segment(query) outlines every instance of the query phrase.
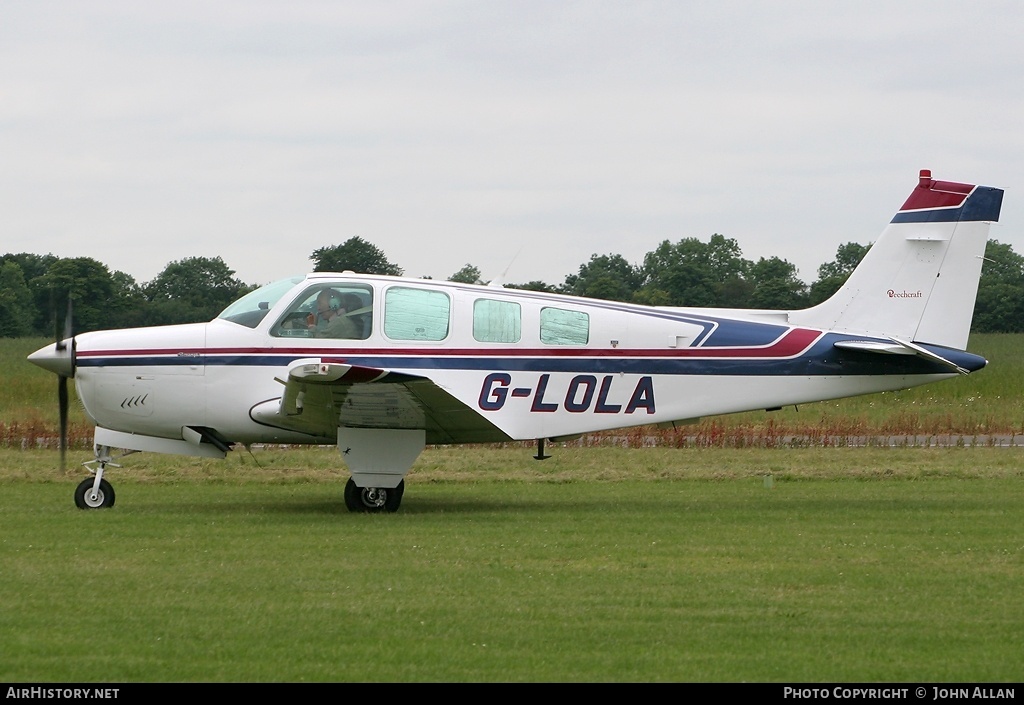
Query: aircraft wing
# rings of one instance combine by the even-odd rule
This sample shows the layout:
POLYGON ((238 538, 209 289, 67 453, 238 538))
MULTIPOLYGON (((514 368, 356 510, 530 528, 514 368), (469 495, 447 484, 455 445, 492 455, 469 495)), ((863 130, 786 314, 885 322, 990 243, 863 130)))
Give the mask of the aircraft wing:
POLYGON ((277 380, 285 384, 282 398, 255 406, 250 414, 257 422, 323 437, 334 437, 339 426, 382 429, 425 429, 427 443, 437 444, 508 441, 509 437, 475 410, 463 403, 429 378, 395 371, 314 359, 297 360, 290 366, 286 380, 277 380))

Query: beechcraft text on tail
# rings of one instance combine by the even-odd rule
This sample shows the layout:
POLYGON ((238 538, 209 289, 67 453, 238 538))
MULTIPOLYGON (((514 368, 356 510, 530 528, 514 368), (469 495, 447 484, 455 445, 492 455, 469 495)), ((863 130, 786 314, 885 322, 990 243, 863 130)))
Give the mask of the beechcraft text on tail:
POLYGON ((504 288, 349 273, 316 273, 279 280, 244 296, 209 323, 71 334, 29 356, 30 361, 58 374, 63 438, 66 433, 67 382, 72 379, 89 420, 95 424, 95 458, 87 464, 92 474, 76 489, 76 503, 84 508, 113 506, 114 490, 103 474, 119 449, 223 458, 234 446, 261 443, 336 445, 351 475, 343 494, 352 511, 396 511, 402 501, 405 477, 425 445, 529 440, 538 443, 537 458, 544 458, 544 441, 628 426, 690 422, 704 416, 756 410, 911 387, 979 370, 987 361, 965 351, 990 223, 998 220, 1003 192, 996 188, 935 180, 924 170, 910 194, 843 287, 831 299, 807 310, 735 310, 645 306, 504 288))

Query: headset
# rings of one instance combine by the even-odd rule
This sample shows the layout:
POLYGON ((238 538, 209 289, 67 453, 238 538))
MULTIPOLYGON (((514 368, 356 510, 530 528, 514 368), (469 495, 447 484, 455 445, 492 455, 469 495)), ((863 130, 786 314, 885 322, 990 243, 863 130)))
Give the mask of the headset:
POLYGON ((342 305, 341 295, 334 289, 326 289, 328 290, 321 291, 317 298, 317 314, 321 315, 327 311, 325 310, 335 311, 339 310, 342 305), (328 307, 326 310, 319 308, 319 298, 325 291, 328 293, 328 297, 327 301, 328 307))

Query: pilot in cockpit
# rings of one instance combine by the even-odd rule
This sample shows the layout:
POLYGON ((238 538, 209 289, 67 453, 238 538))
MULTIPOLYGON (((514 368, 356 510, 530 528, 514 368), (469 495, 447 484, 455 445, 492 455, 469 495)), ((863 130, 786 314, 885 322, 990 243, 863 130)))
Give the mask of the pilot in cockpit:
POLYGON ((363 337, 359 325, 351 314, 363 307, 362 301, 355 294, 349 293, 342 294, 333 289, 324 289, 318 294, 316 302, 316 313, 310 315, 307 321, 308 327, 315 337, 359 339, 363 337))

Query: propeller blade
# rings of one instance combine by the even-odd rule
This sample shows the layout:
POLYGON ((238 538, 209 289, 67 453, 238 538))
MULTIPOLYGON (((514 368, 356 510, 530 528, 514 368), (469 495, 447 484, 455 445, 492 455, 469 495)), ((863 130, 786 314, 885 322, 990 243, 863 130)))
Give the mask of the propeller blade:
POLYGON ((64 349, 63 340, 60 334, 60 327, 56 311, 56 304, 54 300, 55 296, 53 291, 51 288, 50 297, 50 305, 53 322, 53 333, 57 351, 61 351, 64 349))
POLYGON ((60 455, 60 467, 63 472, 66 468, 65 461, 66 457, 68 426, 68 378, 60 374, 58 385, 59 415, 60 413, 60 437, 59 441, 60 455))
MULTIPOLYGON (((68 377, 59 373, 58 390, 59 416, 59 431, 60 467, 63 472, 66 468, 66 456, 68 441, 68 408, 69 404, 68 383, 68 377)), ((69 291, 67 305, 67 311, 64 322, 64 335, 60 337, 56 316, 54 322, 55 334, 57 338, 55 345, 55 349, 62 352, 68 350, 70 344, 71 371, 73 376, 74 365, 75 343, 73 336, 72 301, 69 291)))
POLYGON ((66 340, 73 337, 73 317, 72 300, 69 293, 67 305, 67 311, 65 319, 64 335, 62 339, 66 340))
POLYGON ((57 351, 62 351, 66 349, 67 345, 66 341, 73 336, 72 301, 69 295, 67 306, 67 312, 64 321, 64 328, 63 335, 60 334, 56 316, 54 319, 54 327, 56 347, 57 351))

